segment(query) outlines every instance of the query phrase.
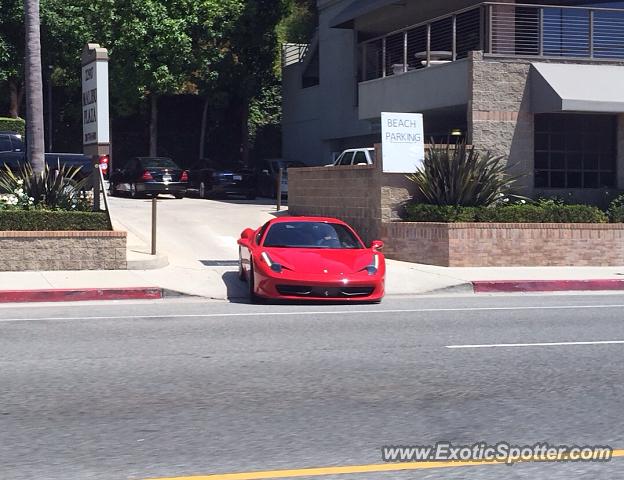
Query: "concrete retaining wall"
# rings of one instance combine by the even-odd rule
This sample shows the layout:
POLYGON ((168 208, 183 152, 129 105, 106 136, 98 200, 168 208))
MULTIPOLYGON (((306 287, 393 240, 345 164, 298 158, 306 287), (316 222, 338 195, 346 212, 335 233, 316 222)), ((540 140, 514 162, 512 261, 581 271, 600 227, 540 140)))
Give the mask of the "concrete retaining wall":
POLYGON ((101 270, 127 269, 126 250, 126 232, 106 231, 55 231, 51 232, 37 231, 0 231, 0 271, 101 270))
POLYGON ((504 266, 615 266, 624 265, 624 224, 532 224, 518 223, 502 224, 458 223, 454 224, 396 222, 381 224, 381 238, 386 244, 384 251, 389 258, 411 262, 454 267, 504 266))

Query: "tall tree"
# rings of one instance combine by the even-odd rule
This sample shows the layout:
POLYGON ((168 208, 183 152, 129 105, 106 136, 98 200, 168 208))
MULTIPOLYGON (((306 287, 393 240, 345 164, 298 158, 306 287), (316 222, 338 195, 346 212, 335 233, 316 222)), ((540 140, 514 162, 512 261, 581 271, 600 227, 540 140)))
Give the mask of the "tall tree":
POLYGON ((276 66, 279 56, 277 27, 282 20, 289 12, 290 0, 250 0, 244 3, 244 10, 235 25, 230 35, 231 47, 230 55, 226 58, 223 77, 230 89, 231 106, 238 116, 241 130, 240 153, 242 162, 249 163, 250 138, 249 133, 249 126, 250 108, 252 100, 261 94, 264 88, 274 84, 276 76, 276 66))
POLYGON ((34 171, 38 173, 44 171, 44 136, 43 103, 42 73, 41 64, 40 22, 39 9, 39 0, 24 0, 25 27, 26 31, 25 42, 26 55, 25 59, 26 109, 27 113, 26 122, 27 144, 28 158, 34 171))

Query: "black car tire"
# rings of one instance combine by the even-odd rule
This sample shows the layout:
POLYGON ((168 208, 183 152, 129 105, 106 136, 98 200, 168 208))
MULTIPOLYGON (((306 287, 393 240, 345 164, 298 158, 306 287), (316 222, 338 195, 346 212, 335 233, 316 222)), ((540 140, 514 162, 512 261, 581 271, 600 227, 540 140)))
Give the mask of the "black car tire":
POLYGON ((255 191, 251 191, 247 193, 246 198, 248 200, 255 200, 257 196, 257 193, 255 191))
POLYGON ((185 192, 180 192, 182 193, 175 193, 174 195, 176 199, 183 199, 185 196, 185 192))
POLYGON ((116 189, 116 184, 111 182, 109 185, 109 195, 113 197, 117 196, 118 194, 117 190, 116 189))
POLYGON ((129 189, 129 196, 134 199, 138 198, 137 189, 136 190, 136 185, 135 183, 131 183, 129 189))
POLYGON ((258 296, 255 292, 255 288, 254 284, 255 282, 254 277, 253 264, 253 260, 254 259, 250 258, 250 264, 248 278, 248 283, 249 299, 252 304, 260 304, 265 303, 264 299, 258 296))
POLYGON ((245 281, 246 277, 243 267, 242 261, 242 257, 240 247, 239 250, 239 258, 238 273, 238 277, 240 281, 245 281))

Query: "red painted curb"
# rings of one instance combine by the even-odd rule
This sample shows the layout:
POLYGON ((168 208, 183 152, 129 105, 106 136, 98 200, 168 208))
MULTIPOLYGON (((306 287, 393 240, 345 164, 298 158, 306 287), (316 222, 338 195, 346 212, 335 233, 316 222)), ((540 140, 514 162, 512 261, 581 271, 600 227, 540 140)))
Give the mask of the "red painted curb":
POLYGON ((512 280, 490 281, 474 281, 472 282, 475 293, 491 293, 514 292, 547 292, 570 291, 613 291, 624 290, 624 279, 594 279, 592 280, 512 280))
POLYGON ((103 300, 155 299, 163 299, 163 292, 161 288, 151 287, 133 287, 131 288, 96 288, 74 289, 53 289, 31 290, 8 290, 0 291, 0 303, 37 302, 61 302, 103 300))

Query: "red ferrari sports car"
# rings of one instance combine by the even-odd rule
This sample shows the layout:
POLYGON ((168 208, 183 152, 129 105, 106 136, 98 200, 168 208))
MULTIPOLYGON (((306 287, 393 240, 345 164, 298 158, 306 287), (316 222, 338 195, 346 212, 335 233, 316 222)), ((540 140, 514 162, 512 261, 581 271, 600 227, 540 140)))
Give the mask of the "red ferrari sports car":
POLYGON ((271 220, 257 230, 247 229, 243 231, 239 240, 239 278, 248 281, 251 302, 259 302, 267 299, 353 301, 380 302, 384 294, 385 270, 385 260, 381 250, 384 242, 374 241, 368 249, 352 228, 338 219, 317 217, 282 217, 271 220))

